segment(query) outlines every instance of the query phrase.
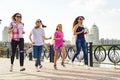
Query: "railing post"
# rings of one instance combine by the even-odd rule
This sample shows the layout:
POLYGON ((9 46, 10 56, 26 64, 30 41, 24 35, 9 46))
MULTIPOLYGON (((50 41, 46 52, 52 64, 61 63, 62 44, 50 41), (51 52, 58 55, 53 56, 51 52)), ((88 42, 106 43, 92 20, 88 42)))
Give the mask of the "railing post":
POLYGON ((8 47, 7 50, 7 58, 9 58, 10 52, 8 47))
POLYGON ((50 45, 50 51, 49 49, 50 57, 50 62, 54 62, 54 52, 53 45, 50 45))
POLYGON ((29 55, 29 60, 32 61, 33 60, 32 56, 32 52, 30 52, 29 55))
POLYGON ((88 42, 87 45, 87 49, 89 58, 88 62, 89 60, 89 63, 90 67, 93 67, 93 61, 92 48, 92 42, 88 42))
POLYGON ((1 25, 1 21, 2 21, 0 18, 0 23, 1 25))

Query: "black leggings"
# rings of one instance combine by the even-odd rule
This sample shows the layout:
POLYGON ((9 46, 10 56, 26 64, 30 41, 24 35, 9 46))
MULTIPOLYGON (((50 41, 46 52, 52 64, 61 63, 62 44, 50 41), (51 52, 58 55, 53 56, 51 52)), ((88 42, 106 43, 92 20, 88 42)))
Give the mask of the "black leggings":
POLYGON ((14 62, 15 54, 16 54, 17 44, 19 46, 20 58, 20 66, 24 66, 24 39, 22 38, 20 38, 20 41, 18 41, 12 40, 11 43, 12 51, 11 60, 11 64, 15 63, 14 62))

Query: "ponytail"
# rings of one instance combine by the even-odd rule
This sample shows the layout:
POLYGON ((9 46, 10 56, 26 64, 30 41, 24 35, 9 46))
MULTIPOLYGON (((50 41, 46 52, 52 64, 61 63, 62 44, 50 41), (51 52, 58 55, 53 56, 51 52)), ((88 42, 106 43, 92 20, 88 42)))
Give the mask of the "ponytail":
MULTIPOLYGON (((35 23, 37 24, 37 22, 40 22, 42 26, 42 28, 46 28, 47 26, 44 25, 40 19, 37 19, 35 23)), ((37 28, 38 28, 38 26, 34 26, 37 28)))
POLYGON ((42 24, 42 28, 46 28, 48 26, 46 26, 42 24))

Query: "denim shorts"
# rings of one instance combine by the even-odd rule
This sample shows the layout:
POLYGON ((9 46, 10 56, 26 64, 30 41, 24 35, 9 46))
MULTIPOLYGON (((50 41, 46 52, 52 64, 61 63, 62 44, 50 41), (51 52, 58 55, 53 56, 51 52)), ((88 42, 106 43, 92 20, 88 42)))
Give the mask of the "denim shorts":
POLYGON ((54 50, 60 50, 60 47, 63 47, 65 45, 60 45, 59 47, 55 46, 54 45, 54 50))

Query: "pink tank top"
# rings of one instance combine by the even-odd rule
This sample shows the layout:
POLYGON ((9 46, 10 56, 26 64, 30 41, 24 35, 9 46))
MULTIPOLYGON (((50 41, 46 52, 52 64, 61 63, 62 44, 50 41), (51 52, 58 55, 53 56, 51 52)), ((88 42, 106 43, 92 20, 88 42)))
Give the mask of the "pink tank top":
POLYGON ((61 38, 61 40, 55 40, 54 42, 54 46, 59 47, 62 45, 63 45, 64 39, 63 40, 64 35, 63 32, 56 31, 54 34, 55 38, 61 38))

